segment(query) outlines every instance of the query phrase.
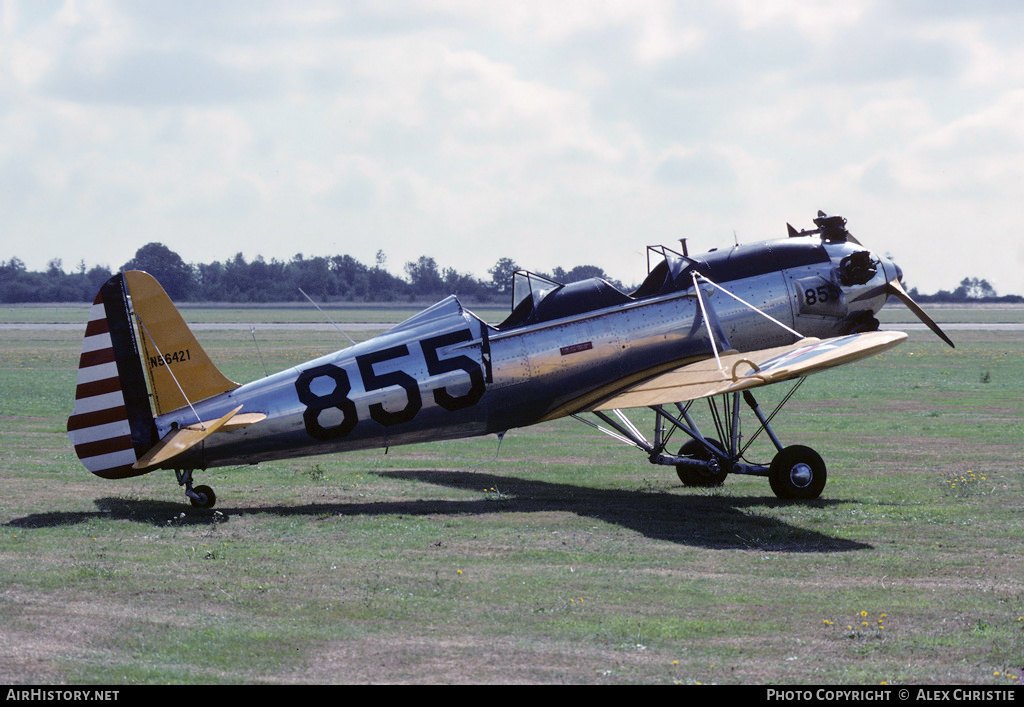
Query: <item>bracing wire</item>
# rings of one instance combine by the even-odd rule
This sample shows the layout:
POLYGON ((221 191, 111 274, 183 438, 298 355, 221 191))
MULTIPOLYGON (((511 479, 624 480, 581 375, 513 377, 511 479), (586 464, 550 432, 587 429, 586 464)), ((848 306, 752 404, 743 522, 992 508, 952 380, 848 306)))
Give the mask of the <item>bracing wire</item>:
MULTIPOLYGON (((203 430, 207 429, 179 382, 170 366, 165 366, 167 370, 182 396, 197 419, 198 423, 203 430)), ((160 348, 153 337, 150 333, 139 315, 135 313, 136 319, 157 352, 161 359, 165 360, 160 348)))

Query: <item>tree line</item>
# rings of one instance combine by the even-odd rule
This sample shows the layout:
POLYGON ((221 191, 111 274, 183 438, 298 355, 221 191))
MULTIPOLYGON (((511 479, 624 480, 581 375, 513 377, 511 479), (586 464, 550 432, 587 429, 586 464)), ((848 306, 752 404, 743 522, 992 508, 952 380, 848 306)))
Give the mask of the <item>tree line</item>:
POLYGON ((1016 295, 1007 295, 999 296, 993 286, 985 279, 965 277, 954 290, 940 290, 932 295, 919 293, 916 287, 911 289, 908 294, 917 302, 947 302, 951 303, 964 302, 997 303, 1024 303, 1024 296, 1016 295))
MULTIPOLYGON (((439 265, 433 257, 423 256, 404 264, 405 278, 397 276, 386 270, 387 257, 383 251, 378 251, 373 266, 367 265, 348 255, 306 257, 300 253, 285 261, 258 256, 249 262, 240 252, 229 260, 194 264, 187 263, 175 252, 162 243, 149 243, 138 250, 133 258, 117 270, 144 270, 155 277, 173 300, 190 302, 262 303, 304 301, 306 295, 318 302, 402 302, 440 298, 452 294, 477 302, 502 301, 509 297, 512 277, 519 265, 510 258, 500 258, 483 279, 439 265)), ((73 272, 65 272, 61 258, 51 259, 45 271, 30 271, 19 258, 13 257, 5 262, 0 261, 0 303, 58 302, 91 302, 102 285, 116 272, 105 266, 88 267, 82 260, 73 272)), ((569 282, 594 277, 602 277, 618 287, 623 287, 597 266, 582 265, 568 270, 559 267, 550 273, 538 273, 560 282, 569 282)))
MULTIPOLYGON (((499 258, 485 279, 447 267, 442 268, 434 258, 425 255, 404 264, 404 279, 386 270, 387 255, 379 250, 371 267, 348 255, 304 257, 300 252, 287 261, 258 257, 248 262, 241 253, 222 262, 190 264, 162 243, 148 243, 118 270, 139 269, 154 275, 174 301, 243 303, 302 302, 304 294, 319 302, 401 302, 436 299, 452 294, 474 302, 507 301, 513 275, 520 267, 512 258, 499 258)), ((91 302, 100 288, 115 272, 105 266, 87 267, 83 260, 73 272, 65 272, 61 258, 52 259, 44 271, 29 271, 19 257, 0 262, 0 303, 64 302, 91 302)), ((999 296, 987 280, 965 277, 955 290, 925 294, 912 287, 910 294, 917 302, 1001 302, 1024 303, 1024 297, 1017 295, 999 296)), ((567 270, 557 266, 551 273, 536 273, 565 284, 597 276, 628 292, 628 288, 596 266, 580 265, 567 270)))

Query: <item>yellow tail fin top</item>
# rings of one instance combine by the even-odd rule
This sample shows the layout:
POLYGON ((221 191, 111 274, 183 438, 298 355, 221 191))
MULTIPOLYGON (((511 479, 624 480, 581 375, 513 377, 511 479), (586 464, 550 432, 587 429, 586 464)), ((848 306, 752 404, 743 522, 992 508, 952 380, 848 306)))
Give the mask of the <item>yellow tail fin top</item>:
POLYGON ((227 379, 211 361, 157 280, 147 273, 140 271, 129 271, 124 273, 138 326, 143 367, 149 379, 155 413, 159 415, 181 407, 239 387, 237 383, 227 379))

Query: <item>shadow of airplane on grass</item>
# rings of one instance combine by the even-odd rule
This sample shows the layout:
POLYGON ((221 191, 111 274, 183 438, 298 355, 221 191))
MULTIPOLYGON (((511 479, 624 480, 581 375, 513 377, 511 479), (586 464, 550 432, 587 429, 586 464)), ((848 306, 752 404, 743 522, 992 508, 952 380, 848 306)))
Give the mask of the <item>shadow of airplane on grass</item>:
MULTIPOLYGON (((212 525, 229 521, 233 517, 261 514, 318 518, 342 516, 466 516, 502 513, 527 513, 550 512, 571 513, 631 530, 651 539, 711 549, 740 549, 791 552, 831 552, 870 549, 870 544, 829 536, 758 513, 753 509, 783 507, 794 503, 767 497, 735 497, 719 494, 678 495, 661 491, 606 489, 479 472, 422 470, 376 472, 377 476, 472 490, 499 489, 501 493, 478 499, 426 499, 351 503, 347 502, 241 508, 198 509, 178 503, 109 497, 95 500, 98 511, 41 513, 10 521, 5 525, 23 528, 39 528, 80 523, 99 518, 121 520, 163 526, 212 525)), ((799 502, 800 507, 825 508, 838 502, 820 499, 799 502)))

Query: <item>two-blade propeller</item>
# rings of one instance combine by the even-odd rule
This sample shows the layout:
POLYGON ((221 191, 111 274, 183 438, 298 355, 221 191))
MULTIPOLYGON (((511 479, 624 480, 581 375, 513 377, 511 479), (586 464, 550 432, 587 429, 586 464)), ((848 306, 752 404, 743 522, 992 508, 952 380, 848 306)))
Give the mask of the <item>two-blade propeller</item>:
POLYGON ((938 325, 911 297, 902 286, 898 279, 894 278, 885 284, 871 289, 857 297, 854 301, 872 298, 884 292, 888 295, 894 296, 910 309, 923 323, 951 347, 955 348, 955 344, 942 330, 938 325))

